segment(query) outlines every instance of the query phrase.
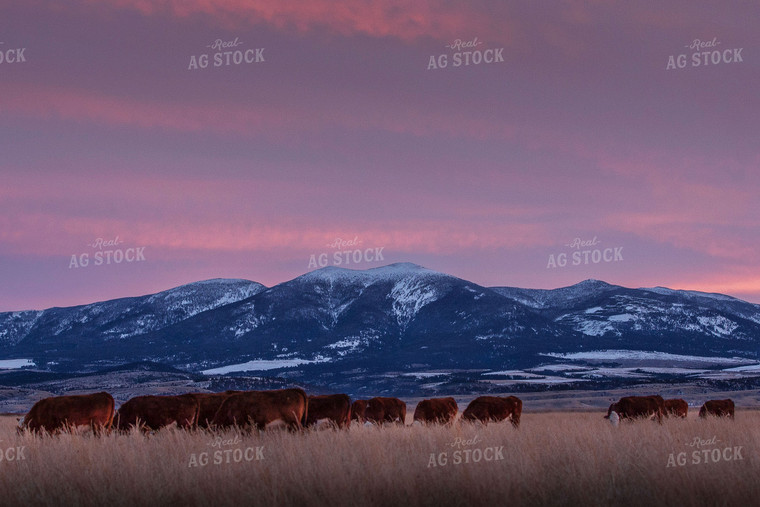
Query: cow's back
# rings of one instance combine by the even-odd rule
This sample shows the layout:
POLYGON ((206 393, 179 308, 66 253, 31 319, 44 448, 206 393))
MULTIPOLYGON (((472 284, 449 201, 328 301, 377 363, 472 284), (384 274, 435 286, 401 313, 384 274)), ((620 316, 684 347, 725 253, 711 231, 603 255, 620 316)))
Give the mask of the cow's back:
POLYGON ((178 427, 187 429, 194 426, 199 410, 199 404, 194 395, 189 394, 174 396, 158 396, 150 395, 138 396, 130 399, 121 406, 117 414, 118 428, 123 431, 129 430, 133 426, 140 425, 143 429, 157 430, 166 426, 176 423, 178 427))
POLYGON ((267 391, 247 391, 231 395, 224 400, 213 420, 213 425, 218 427, 245 426, 252 424, 262 431, 269 424, 278 420, 282 421, 292 430, 301 428, 306 422, 308 415, 308 397, 302 389, 296 388, 267 391))
POLYGON ((68 427, 89 426, 95 430, 102 429, 110 429, 114 416, 114 401, 110 394, 103 392, 84 395, 70 395, 50 397, 38 401, 24 418, 22 426, 36 432, 41 431, 53 432, 68 427))
POLYGON ((201 428, 208 428, 211 424, 215 416, 225 399, 231 395, 242 391, 238 391, 228 390, 228 391, 216 393, 189 393, 197 399, 198 405, 197 426, 201 428))

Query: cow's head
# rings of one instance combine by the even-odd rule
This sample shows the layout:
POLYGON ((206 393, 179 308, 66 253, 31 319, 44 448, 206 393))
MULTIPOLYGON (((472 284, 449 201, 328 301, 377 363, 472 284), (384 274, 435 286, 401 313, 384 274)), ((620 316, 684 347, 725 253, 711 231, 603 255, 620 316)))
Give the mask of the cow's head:
POLYGON ((25 432, 26 426, 24 422, 25 417, 17 417, 17 426, 16 430, 18 435, 22 435, 25 432))

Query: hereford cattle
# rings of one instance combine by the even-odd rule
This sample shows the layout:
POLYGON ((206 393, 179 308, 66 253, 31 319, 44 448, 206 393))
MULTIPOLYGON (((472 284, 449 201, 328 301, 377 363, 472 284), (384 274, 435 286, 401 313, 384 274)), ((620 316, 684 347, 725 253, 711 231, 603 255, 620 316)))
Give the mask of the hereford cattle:
POLYGON ((677 417, 686 418, 688 414, 688 404, 685 400, 681 399, 668 399, 664 401, 664 414, 666 417, 673 416, 677 417))
POLYGON ((198 402, 197 426, 200 428, 208 429, 215 415, 225 399, 232 394, 239 393, 243 391, 230 390, 217 393, 190 393, 198 402))
POLYGON ((618 402, 611 404, 605 417, 609 419, 612 412, 616 412, 621 420, 626 419, 633 420, 637 418, 654 418, 661 423, 663 415, 665 411, 665 403, 663 398, 657 394, 650 396, 631 396, 621 398, 618 402))
POLYGON ((724 400, 711 400, 704 403, 699 412, 699 417, 704 419, 708 415, 714 415, 720 417, 727 417, 733 419, 734 417, 735 407, 734 402, 730 399, 726 399, 724 400))
POLYGON ((352 403, 351 410, 351 421, 357 421, 361 423, 366 422, 366 409, 368 400, 357 400, 352 403))
POLYGON ((119 409, 116 416, 118 430, 127 431, 133 426, 139 427, 145 431, 151 430, 155 431, 166 426, 176 423, 178 428, 190 429, 196 424, 199 408, 199 404, 193 393, 175 396, 163 396, 147 395, 134 397, 123 404, 119 409))
POLYGON ((301 429, 306 422, 308 414, 309 401, 305 391, 297 388, 269 391, 247 391, 230 395, 222 403, 213 420, 213 427, 223 428, 235 426, 255 426, 260 430, 264 430, 268 424, 281 421, 291 430, 301 429))
POLYGON ((413 416, 414 421, 426 423, 449 424, 453 422, 458 412, 458 407, 456 401, 451 397, 439 398, 427 399, 418 403, 413 416))
POLYGON ((386 422, 393 423, 405 424, 406 410, 406 403, 397 398, 387 397, 376 397, 369 400, 368 399, 364 416, 366 421, 377 424, 381 424, 386 422))
POLYGON ((479 421, 485 424, 489 422, 497 422, 506 420, 510 420, 512 424, 515 428, 519 427, 521 413, 522 411, 522 401, 518 398, 514 396, 503 397, 489 396, 481 396, 471 401, 465 410, 462 415, 462 420, 472 422, 479 421))
POLYGON ((60 430, 82 426, 88 426, 96 432, 110 429, 114 418, 114 400, 111 395, 105 392, 83 395, 72 395, 49 397, 38 401, 25 416, 20 425, 20 429, 27 428, 34 432, 41 432, 46 431, 52 433, 60 430))
POLYGON ((309 426, 317 425, 320 421, 326 420, 334 424, 339 428, 346 428, 350 425, 351 419, 351 401, 348 395, 344 394, 334 394, 332 395, 327 395, 309 396, 308 409, 308 414, 306 420, 306 425, 309 426))

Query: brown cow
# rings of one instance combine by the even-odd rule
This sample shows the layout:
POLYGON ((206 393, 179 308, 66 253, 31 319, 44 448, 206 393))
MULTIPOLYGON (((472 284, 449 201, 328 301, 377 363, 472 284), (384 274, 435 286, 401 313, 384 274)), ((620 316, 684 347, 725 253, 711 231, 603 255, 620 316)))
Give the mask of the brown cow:
POLYGON ((243 391, 229 390, 228 391, 216 393, 190 393, 188 394, 194 396, 197 401, 199 406, 198 413, 196 420, 197 426, 200 428, 208 429, 213 421, 215 415, 225 399, 232 394, 239 393, 243 391))
POLYGON ((710 400, 704 403, 699 412, 699 417, 704 419, 708 415, 714 415, 720 417, 727 417, 732 419, 734 418, 735 408, 734 402, 730 399, 726 399, 724 400, 710 400))
POLYGON ((299 388, 264 391, 247 391, 230 395, 223 402, 216 414, 212 423, 214 427, 223 428, 235 426, 243 426, 254 425, 260 430, 264 430, 268 424, 280 420, 286 424, 290 430, 300 430, 307 420, 309 401, 305 392, 299 388))
POLYGON ((335 424, 339 428, 346 428, 350 425, 351 419, 351 401, 348 395, 344 394, 335 394, 331 395, 325 395, 309 396, 308 411, 308 415, 306 421, 306 426, 318 425, 320 421, 326 419, 335 424))
POLYGON ((33 432, 41 432, 46 431, 51 433, 65 429, 85 425, 91 427, 95 433, 111 429, 114 416, 114 400, 111 395, 105 392, 83 395, 72 395, 58 396, 45 398, 36 402, 20 424, 20 429, 27 428, 33 432))
POLYGON ((605 417, 609 419, 613 411, 617 413, 620 419, 627 419, 632 420, 638 418, 654 418, 660 423, 662 423, 662 418, 665 411, 665 403, 663 398, 657 394, 650 396, 630 396, 621 398, 618 402, 611 404, 605 417))
POLYGON ((450 396, 445 398, 436 398, 424 400, 418 403, 413 416, 414 421, 419 421, 423 423, 428 423, 449 424, 453 423, 458 411, 458 407, 456 401, 450 396))
POLYGON ((163 396, 147 395, 134 397, 123 404, 119 409, 116 416, 118 430, 127 431, 133 426, 138 426, 145 431, 151 430, 156 431, 163 427, 176 423, 178 428, 191 429, 196 423, 200 405, 194 395, 189 394, 174 396, 163 396))
POLYGON ((362 423, 366 422, 366 409, 368 400, 357 400, 352 403, 351 410, 351 420, 354 421, 354 420, 362 423))
POLYGON ((374 397, 367 401, 366 409, 364 416, 366 421, 377 424, 381 424, 385 422, 398 423, 405 426, 406 408, 406 404, 401 399, 390 397, 374 397))
POLYGON ((666 417, 673 416, 677 417, 686 418, 688 414, 688 404, 685 400, 681 399, 668 399, 664 401, 664 414, 666 417))
POLYGON ((479 421, 485 424, 489 422, 497 422, 509 419, 515 428, 519 427, 522 408, 522 401, 518 398, 514 396, 503 397, 489 396, 481 396, 471 401, 465 410, 462 415, 462 420, 473 422, 479 421))

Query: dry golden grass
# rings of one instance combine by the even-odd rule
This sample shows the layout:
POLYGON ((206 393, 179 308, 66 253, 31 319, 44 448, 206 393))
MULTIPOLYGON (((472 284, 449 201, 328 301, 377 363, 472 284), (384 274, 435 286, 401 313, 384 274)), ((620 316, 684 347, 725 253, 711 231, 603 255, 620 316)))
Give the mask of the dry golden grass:
POLYGON ((14 418, 0 419, 0 450, 25 446, 23 460, 0 461, 0 503, 7 505, 295 505, 545 505, 752 505, 760 500, 760 459, 760 411, 739 411, 735 421, 708 419, 667 420, 662 426, 647 420, 614 428, 598 413, 525 413, 518 431, 507 424, 442 427, 354 427, 347 431, 309 431, 296 435, 281 430, 241 436, 232 431, 215 434, 166 430, 150 437, 135 433, 98 438, 87 433, 39 437, 16 434, 14 418), (692 465, 693 439, 716 440, 702 449, 742 446, 741 459, 692 465), (263 445, 263 460, 214 464, 214 451, 254 449, 263 445), (503 447, 503 459, 454 464, 454 451, 503 447), (688 460, 685 466, 667 467, 669 454, 687 452, 688 460), (190 466, 192 457, 207 451, 210 461, 204 466, 190 466), (430 466, 431 455, 448 454, 446 466, 430 466), (456 439, 477 439, 471 446, 451 447, 456 439), (217 438, 234 441, 214 447, 217 438))

